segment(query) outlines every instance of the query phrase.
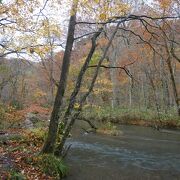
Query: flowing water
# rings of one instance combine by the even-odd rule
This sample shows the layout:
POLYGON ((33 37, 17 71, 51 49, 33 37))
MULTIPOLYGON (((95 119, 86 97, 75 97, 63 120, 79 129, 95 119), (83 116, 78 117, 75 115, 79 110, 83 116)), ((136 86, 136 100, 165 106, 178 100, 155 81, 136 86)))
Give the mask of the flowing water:
POLYGON ((119 126, 118 128, 124 133, 115 137, 111 136, 96 134, 87 134, 89 135, 75 133, 76 135, 71 138, 67 140, 67 145, 72 144, 71 148, 67 157, 66 156, 66 161, 70 167, 70 172, 66 180, 137 180, 161 180, 180 180, 180 132, 178 131, 164 130, 160 132, 150 128, 134 126, 119 126))

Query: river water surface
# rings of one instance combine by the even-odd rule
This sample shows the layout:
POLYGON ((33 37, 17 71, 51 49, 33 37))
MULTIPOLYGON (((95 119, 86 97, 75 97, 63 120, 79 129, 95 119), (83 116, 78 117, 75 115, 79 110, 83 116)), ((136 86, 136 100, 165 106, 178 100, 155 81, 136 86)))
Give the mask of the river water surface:
POLYGON ((84 134, 78 133, 67 141, 67 145, 72 144, 71 148, 66 159, 66 161, 69 166, 70 170, 69 175, 64 179, 69 180, 142 180, 180 180, 180 131, 174 131, 168 130, 158 131, 151 128, 142 127, 134 126, 119 126, 118 128, 124 133, 116 137, 112 136, 96 134, 90 134, 86 135, 84 134))

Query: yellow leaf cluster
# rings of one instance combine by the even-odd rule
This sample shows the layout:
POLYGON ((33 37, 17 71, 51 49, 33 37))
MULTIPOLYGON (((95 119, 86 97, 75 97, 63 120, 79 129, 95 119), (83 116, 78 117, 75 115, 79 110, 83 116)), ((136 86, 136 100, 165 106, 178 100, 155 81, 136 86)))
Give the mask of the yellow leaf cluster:
POLYGON ((162 9, 166 9, 169 8, 172 2, 172 0, 157 0, 160 5, 160 6, 162 9))
POLYGON ((46 96, 46 92, 45 94, 42 90, 38 89, 37 90, 34 94, 35 99, 36 98, 40 98, 44 96, 46 96))
POLYGON ((79 103, 75 103, 74 105, 74 109, 79 109, 80 105, 79 103))
POLYGON ((97 80, 97 84, 102 84, 100 85, 108 86, 106 85, 111 86, 112 85, 111 81, 106 78, 102 78, 104 79, 99 79, 97 80))

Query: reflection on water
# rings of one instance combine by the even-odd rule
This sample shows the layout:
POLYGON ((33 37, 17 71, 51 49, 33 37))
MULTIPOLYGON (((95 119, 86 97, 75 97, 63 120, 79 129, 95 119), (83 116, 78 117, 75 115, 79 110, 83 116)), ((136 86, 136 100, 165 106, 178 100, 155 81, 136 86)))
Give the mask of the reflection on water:
POLYGON ((121 126, 120 128, 123 133, 124 134, 117 137, 112 137, 103 135, 91 134, 84 136, 80 135, 70 139, 67 141, 67 145, 72 143, 71 149, 66 160, 70 167, 70 174, 66 179, 71 180, 69 179, 76 180, 76 179, 83 180, 101 180, 136 179, 175 179, 180 180, 180 137, 179 132, 168 133, 155 131, 150 128, 139 127, 131 126, 121 126))

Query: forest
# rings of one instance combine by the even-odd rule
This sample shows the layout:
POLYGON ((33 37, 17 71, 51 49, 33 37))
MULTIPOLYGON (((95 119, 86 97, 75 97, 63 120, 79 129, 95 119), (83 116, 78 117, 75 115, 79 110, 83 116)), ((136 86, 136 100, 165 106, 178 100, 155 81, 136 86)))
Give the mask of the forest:
POLYGON ((171 180, 180 179, 180 157, 179 153, 180 145, 180 0, 174 0, 45 0, 0 0, 0 179, 40 179, 94 180, 145 179, 171 180))

